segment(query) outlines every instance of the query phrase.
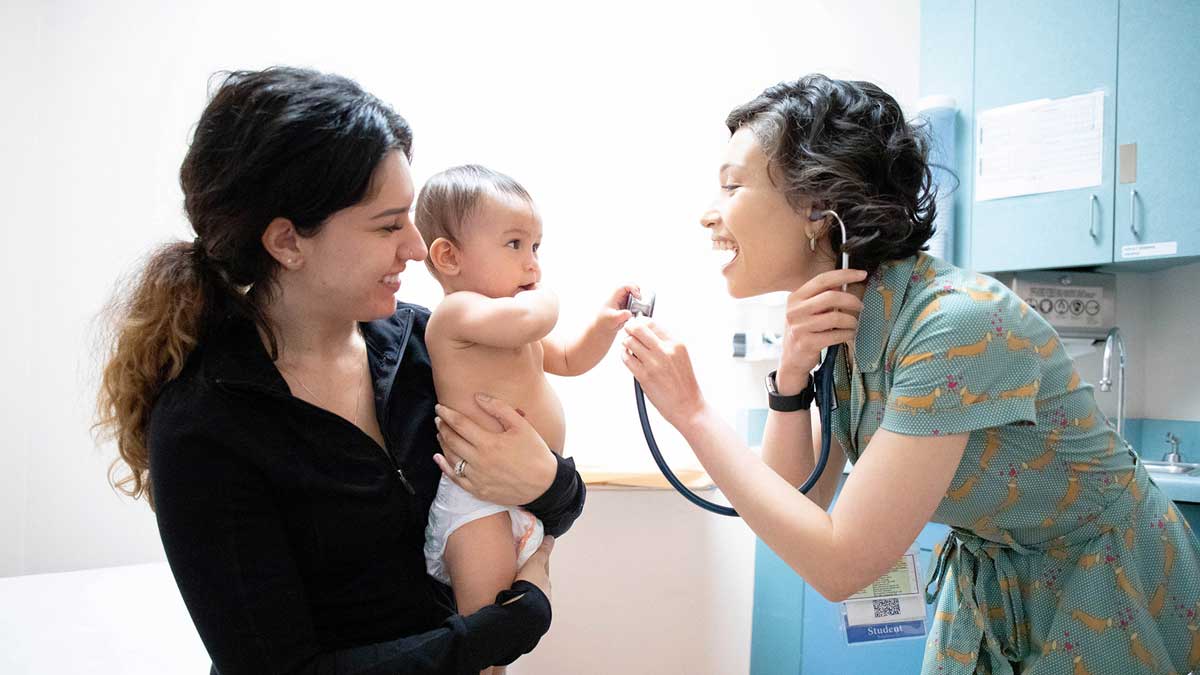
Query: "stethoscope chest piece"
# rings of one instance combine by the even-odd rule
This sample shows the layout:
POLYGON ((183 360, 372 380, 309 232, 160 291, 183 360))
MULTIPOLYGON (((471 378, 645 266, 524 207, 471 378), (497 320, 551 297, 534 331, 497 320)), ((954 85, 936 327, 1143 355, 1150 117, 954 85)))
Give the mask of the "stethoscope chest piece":
POLYGON ((634 316, 643 315, 649 317, 653 316, 656 298, 655 294, 651 291, 646 298, 639 299, 630 294, 627 298, 626 309, 632 312, 634 316))

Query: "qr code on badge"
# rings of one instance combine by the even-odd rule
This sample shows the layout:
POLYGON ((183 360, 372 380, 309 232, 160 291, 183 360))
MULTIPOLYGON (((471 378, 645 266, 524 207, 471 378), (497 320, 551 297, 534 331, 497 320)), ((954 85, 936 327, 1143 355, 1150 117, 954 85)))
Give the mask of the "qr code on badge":
POLYGON ((876 599, 872 600, 874 615, 875 618, 897 616, 901 614, 899 599, 895 598, 886 598, 884 599, 876 599))

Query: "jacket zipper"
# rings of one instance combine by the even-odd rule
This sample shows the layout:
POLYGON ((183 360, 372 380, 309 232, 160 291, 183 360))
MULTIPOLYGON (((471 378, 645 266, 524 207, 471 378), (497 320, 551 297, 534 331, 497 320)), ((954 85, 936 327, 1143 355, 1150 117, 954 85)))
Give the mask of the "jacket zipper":
POLYGON ((246 382, 235 382, 227 380, 216 380, 221 387, 250 390, 259 394, 264 394, 270 398, 280 400, 291 406, 293 400, 300 401, 300 404, 311 408, 321 414, 337 418, 338 423, 350 425, 363 436, 366 436, 373 446, 378 448, 388 460, 388 464, 396 471, 396 477, 400 479, 400 483, 409 494, 415 496, 416 492, 400 466, 396 464, 396 460, 386 445, 388 438, 384 437, 384 446, 379 446, 374 439, 339 414, 332 413, 322 407, 314 406, 307 401, 290 396, 286 396, 268 389, 246 382))
MULTIPOLYGON (((385 430, 391 392, 389 388, 388 397, 384 404, 384 416, 380 421, 381 430, 384 440, 384 445, 380 446, 359 427, 338 415, 293 396, 284 396, 278 392, 253 383, 216 379, 215 384, 224 387, 241 388, 263 394, 289 404, 293 401, 335 418, 341 423, 351 426, 357 433, 365 437, 382 452, 395 472, 402 485, 411 497, 416 495, 415 490, 396 461, 390 447, 385 430)), ((406 350, 412 329, 412 309, 407 310, 409 316, 396 358, 397 363, 401 360, 406 350)))
MULTIPOLYGON (((387 435, 383 430, 387 425, 390 408, 390 401, 392 393, 390 384, 384 403, 383 414, 380 420, 381 428, 381 434, 384 439, 383 450, 394 468, 401 483, 411 496, 416 496, 415 490, 405 476, 402 470, 394 458, 387 435)), ((395 358, 398 367, 404 356, 411 333, 414 321, 412 309, 406 309, 408 319, 395 358)))

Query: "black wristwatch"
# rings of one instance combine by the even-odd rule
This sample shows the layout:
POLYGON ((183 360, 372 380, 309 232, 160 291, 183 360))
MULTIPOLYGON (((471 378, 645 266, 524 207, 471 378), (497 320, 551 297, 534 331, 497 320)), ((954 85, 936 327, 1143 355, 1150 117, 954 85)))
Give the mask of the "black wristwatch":
POLYGON ((814 378, 809 373, 807 386, 797 394, 788 396, 779 394, 776 381, 776 371, 771 371, 766 377, 766 386, 768 394, 768 403, 771 410, 783 412, 791 412, 809 409, 811 404, 815 397, 814 378))

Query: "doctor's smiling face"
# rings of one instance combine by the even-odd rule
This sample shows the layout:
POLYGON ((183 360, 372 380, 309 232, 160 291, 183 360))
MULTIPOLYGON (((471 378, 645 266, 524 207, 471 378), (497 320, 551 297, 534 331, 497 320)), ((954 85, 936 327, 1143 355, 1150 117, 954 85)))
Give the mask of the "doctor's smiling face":
POLYGON ((808 235, 821 225, 811 222, 792 207, 769 170, 768 158, 755 134, 749 126, 743 126, 735 132, 728 142, 719 171, 720 194, 701 217, 701 225, 710 231, 714 249, 727 251, 731 258, 721 269, 731 297, 744 298, 774 291, 793 291, 821 270, 815 269, 816 255, 810 250, 808 235))

